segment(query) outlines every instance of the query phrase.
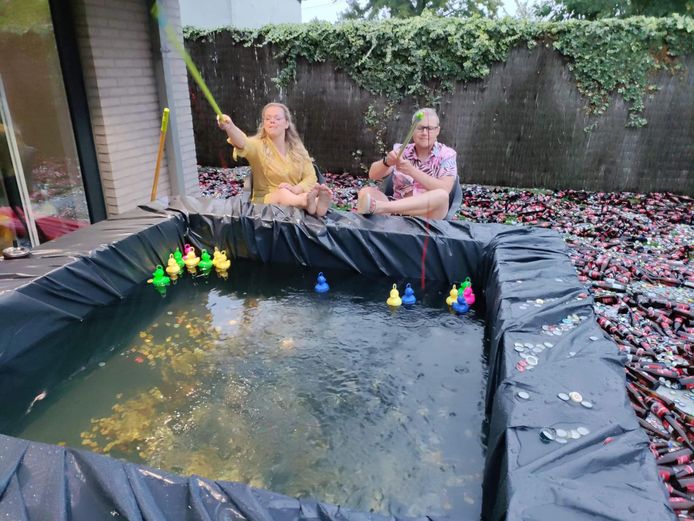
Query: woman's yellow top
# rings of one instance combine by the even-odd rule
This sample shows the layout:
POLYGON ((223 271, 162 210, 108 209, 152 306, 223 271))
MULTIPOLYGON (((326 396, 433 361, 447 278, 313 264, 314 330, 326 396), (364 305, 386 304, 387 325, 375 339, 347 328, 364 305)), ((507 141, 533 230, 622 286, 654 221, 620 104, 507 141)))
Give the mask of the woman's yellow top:
POLYGON ((294 185, 300 185, 307 193, 318 181, 312 164, 309 159, 298 162, 288 155, 284 156, 279 152, 273 142, 269 138, 247 137, 245 147, 241 149, 234 147, 233 156, 246 158, 250 165, 253 178, 251 202, 256 203, 267 203, 266 199, 268 195, 277 190, 281 183, 288 183, 294 185))

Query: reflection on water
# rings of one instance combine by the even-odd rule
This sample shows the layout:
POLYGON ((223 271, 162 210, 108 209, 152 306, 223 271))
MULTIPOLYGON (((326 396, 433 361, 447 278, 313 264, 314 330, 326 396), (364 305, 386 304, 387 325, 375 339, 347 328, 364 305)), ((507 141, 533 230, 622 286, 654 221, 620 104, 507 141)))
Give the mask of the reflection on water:
POLYGON ((384 303, 390 283, 364 283, 375 288, 359 294, 336 291, 326 298, 297 288, 310 288, 310 278, 264 280, 268 291, 251 292, 233 271, 229 281, 198 288, 183 280, 168 292, 185 296, 173 299, 137 338, 99 368, 72 380, 49 405, 40 409, 20 437, 52 442, 62 442, 181 473, 242 482, 294 496, 310 496, 347 507, 403 515, 448 515, 454 518, 479 519, 483 457, 480 439, 483 388, 482 323, 472 316, 454 318, 444 309, 421 306, 391 312, 384 303))

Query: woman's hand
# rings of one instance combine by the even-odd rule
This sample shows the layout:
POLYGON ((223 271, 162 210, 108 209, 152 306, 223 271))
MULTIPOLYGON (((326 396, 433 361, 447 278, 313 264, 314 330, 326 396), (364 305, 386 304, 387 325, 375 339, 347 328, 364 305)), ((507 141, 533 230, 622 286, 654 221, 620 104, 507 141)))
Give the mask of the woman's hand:
POLYGON ((277 187, 280 189, 285 189, 297 195, 303 193, 303 189, 300 186, 296 185, 292 185, 288 183, 282 183, 277 187))
POLYGON ((233 125, 233 123, 231 119, 228 115, 224 114, 217 116, 217 123, 220 129, 226 131, 233 125))

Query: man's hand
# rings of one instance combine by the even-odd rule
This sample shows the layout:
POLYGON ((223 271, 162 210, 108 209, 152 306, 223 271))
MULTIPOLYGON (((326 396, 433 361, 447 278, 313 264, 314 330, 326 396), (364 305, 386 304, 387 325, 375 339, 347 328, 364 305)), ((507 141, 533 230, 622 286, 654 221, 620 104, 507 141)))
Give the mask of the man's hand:
POLYGON ((220 115, 222 116, 217 116, 217 123, 220 129, 225 131, 232 125, 232 121, 230 117, 225 114, 220 115))
POLYGON ((397 152, 391 150, 386 156, 385 160, 390 168, 396 165, 398 161, 397 158, 397 152))
POLYGON ((418 170, 409 160, 401 158, 396 165, 396 169, 400 172, 408 175, 411 177, 415 178, 416 174, 417 173, 413 174, 413 172, 417 172, 418 170))

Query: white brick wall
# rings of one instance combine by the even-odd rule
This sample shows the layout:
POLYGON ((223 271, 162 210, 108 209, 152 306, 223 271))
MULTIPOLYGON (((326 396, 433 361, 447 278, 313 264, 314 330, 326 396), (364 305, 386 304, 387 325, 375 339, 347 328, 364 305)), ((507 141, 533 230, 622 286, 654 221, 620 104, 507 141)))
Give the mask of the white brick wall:
MULTIPOLYGON (((109 216, 117 215, 149 201, 159 140, 162 105, 155 80, 155 69, 149 15, 146 2, 142 0, 121 0, 117 2, 102 0, 72 0, 77 36, 107 211, 109 216)), ((197 174, 190 103, 186 84, 179 88, 177 81, 174 88, 178 94, 169 110, 176 113, 177 127, 169 125, 169 132, 177 132, 182 154, 185 194, 198 194, 197 174)), ((171 195, 172 186, 165 156, 160 171, 158 195, 171 195)), ((168 0, 164 3, 171 25, 178 31, 178 0, 168 0)), ((186 74, 184 62, 176 56, 165 56, 171 63, 174 74, 185 82, 186 74)), ((166 153, 171 157, 172 151, 166 153)))
MULTIPOLYGON (((178 135, 182 166, 184 174, 184 186, 181 191, 188 195, 200 195, 197 173, 197 163, 194 139, 192 115, 188 84, 186 67, 184 62, 176 52, 168 52, 163 56, 163 60, 168 60, 173 72, 173 93, 174 99, 170 101, 170 105, 176 109, 176 123, 178 135)), ((160 0, 167 14, 167 21, 179 37, 179 42, 183 45, 180 16, 179 0, 160 0)))

